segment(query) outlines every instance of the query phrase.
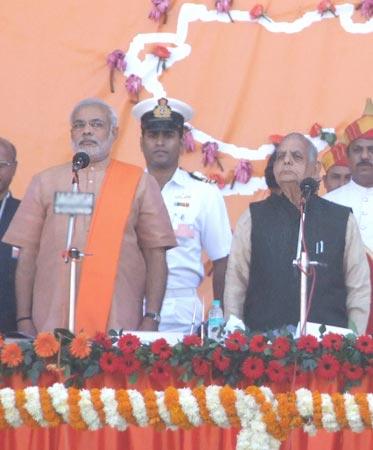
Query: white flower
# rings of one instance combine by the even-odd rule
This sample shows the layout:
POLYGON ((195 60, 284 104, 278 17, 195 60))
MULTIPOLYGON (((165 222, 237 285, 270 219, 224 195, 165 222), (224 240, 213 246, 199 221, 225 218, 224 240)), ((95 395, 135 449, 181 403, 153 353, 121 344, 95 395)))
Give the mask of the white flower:
POLYGON ((345 406, 346 413, 346 417, 348 421, 350 427, 353 432, 360 432, 364 430, 364 425, 361 418, 359 408, 355 400, 354 396, 348 393, 343 394, 345 406))
POLYGON ((129 397, 132 406, 133 414, 137 422, 139 427, 144 427, 148 426, 149 422, 148 418, 145 404, 144 399, 140 392, 136 390, 127 390, 129 397))
POLYGON ((312 394, 310 390, 303 388, 301 388, 296 391, 296 404, 299 414, 305 419, 313 416, 313 399, 312 394))
POLYGON ((0 400, 4 409, 5 418, 9 425, 15 428, 21 426, 23 422, 20 415, 15 403, 15 391, 10 388, 4 388, 0 390, 0 400))
POLYGON ((178 389, 179 397, 179 402, 184 413, 192 425, 197 427, 203 424, 202 418, 199 413, 199 407, 198 403, 196 399, 192 394, 191 388, 186 388, 184 389, 178 389))
POLYGON ((219 394, 221 388, 219 386, 211 385, 206 388, 206 405, 209 412, 210 417, 211 417, 215 424, 221 427, 226 428, 230 427, 230 423, 224 408, 221 404, 219 394))
POLYGON ((372 425, 373 423, 373 393, 368 393, 367 396, 367 400, 370 413, 370 418, 372 425))
POLYGON ((43 427, 48 427, 48 422, 44 420, 40 400, 40 394, 38 386, 32 386, 24 388, 25 396, 25 408, 27 411, 36 422, 43 427))
POLYGON ((115 396, 115 390, 108 388, 102 388, 100 393, 101 401, 103 402, 106 419, 107 424, 112 427, 122 431, 126 430, 128 425, 124 418, 118 413, 118 403, 115 396))
POLYGON ((64 385, 60 383, 54 383, 52 386, 47 388, 47 390, 51 398, 52 404, 56 412, 61 415, 65 423, 69 423, 69 408, 67 400, 68 400, 68 392, 64 385))
POLYGON ((164 392, 162 391, 155 391, 157 407, 158 407, 158 411, 159 415, 166 427, 171 429, 176 431, 177 427, 176 426, 172 424, 171 417, 169 412, 165 404, 164 399, 164 392))
POLYGON ((80 392, 80 399, 78 402, 79 408, 80 406, 80 411, 82 418, 87 425, 89 430, 96 430, 102 427, 98 413, 95 409, 92 403, 91 395, 90 391, 86 389, 82 389, 80 392))
POLYGON ((330 394, 321 394, 322 421, 323 426, 327 432, 335 432, 341 430, 337 420, 335 412, 333 403, 330 394))

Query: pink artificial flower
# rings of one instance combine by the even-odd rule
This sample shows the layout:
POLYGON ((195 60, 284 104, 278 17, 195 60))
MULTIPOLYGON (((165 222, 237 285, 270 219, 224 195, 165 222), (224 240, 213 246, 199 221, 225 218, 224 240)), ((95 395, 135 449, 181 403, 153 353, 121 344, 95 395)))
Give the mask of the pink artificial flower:
POLYGON ((244 160, 240 160, 236 167, 235 166, 234 175, 234 180, 244 184, 249 183, 247 182, 251 179, 252 173, 252 166, 250 162, 251 161, 244 160))
POLYGON ((332 13, 336 18, 336 8, 334 4, 331 0, 323 0, 318 4, 317 8, 320 15, 322 15, 328 12, 332 13))
POLYGON ((110 53, 107 57, 107 63, 110 69, 110 89, 113 94, 114 92, 114 75, 115 69, 123 73, 126 68, 125 53, 121 50, 117 49, 110 53))
POLYGON ((170 7, 170 0, 152 0, 153 7, 149 14, 148 18, 154 21, 159 22, 163 15, 164 19, 164 23, 166 23, 167 19, 167 14, 170 7))
POLYGON ((215 142, 210 142, 208 141, 202 145, 203 161, 203 165, 206 166, 208 165, 211 166, 215 163, 217 163, 219 167, 222 171, 224 170, 218 158, 218 144, 215 142))
POLYGON ((372 16, 373 18, 373 0, 364 0, 360 3, 359 8, 360 10, 361 8, 361 13, 365 18, 370 19, 372 16))
POLYGON ((230 10, 232 6, 233 0, 216 0, 215 3, 216 10, 220 13, 224 13, 228 14, 229 18, 230 18, 231 22, 234 22, 231 16, 230 11, 230 10))
POLYGON ((196 148, 196 144, 194 139, 193 134, 191 129, 185 126, 184 129, 184 136, 183 140, 184 144, 184 149, 185 147, 186 152, 191 153, 189 152, 194 152, 196 148))
POLYGON ((136 104, 139 100, 139 92, 141 91, 142 87, 142 82, 141 78, 136 75, 132 74, 126 79, 125 86, 130 95, 135 97, 136 101, 135 102, 136 104))

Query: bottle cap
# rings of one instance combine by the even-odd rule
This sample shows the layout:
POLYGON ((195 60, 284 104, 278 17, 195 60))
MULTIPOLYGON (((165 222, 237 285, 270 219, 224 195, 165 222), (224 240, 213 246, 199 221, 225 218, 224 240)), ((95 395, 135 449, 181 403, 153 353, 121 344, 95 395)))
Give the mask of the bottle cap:
POLYGON ((212 305, 215 306, 220 307, 220 301, 219 299, 215 299, 212 301, 212 305))

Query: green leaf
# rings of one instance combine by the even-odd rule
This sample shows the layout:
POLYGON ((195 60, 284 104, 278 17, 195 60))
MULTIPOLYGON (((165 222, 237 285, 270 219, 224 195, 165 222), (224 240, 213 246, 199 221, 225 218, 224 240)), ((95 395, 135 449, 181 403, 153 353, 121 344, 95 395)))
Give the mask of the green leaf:
POLYGON ((333 146, 335 144, 337 137, 335 133, 328 132, 324 132, 324 130, 321 134, 321 139, 327 142, 329 146, 333 146))
POLYGON ((136 383, 138 378, 138 374, 136 373, 134 373, 130 375, 129 378, 129 382, 130 384, 134 384, 136 383))
POLYGON ((312 371, 316 369, 317 365, 316 361, 313 359, 304 359, 301 363, 302 368, 307 371, 312 371))
POLYGON ((94 362, 86 368, 83 374, 83 377, 85 378, 89 378, 99 373, 100 369, 99 364, 96 362, 94 362))

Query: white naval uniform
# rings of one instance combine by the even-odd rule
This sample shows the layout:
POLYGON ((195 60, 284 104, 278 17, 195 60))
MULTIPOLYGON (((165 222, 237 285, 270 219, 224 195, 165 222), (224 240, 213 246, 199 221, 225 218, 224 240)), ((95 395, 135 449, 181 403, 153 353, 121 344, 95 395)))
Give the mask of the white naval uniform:
POLYGON ((228 216, 223 198, 218 188, 214 185, 195 179, 187 172, 178 168, 162 190, 162 195, 171 219, 178 246, 167 251, 168 278, 166 292, 162 307, 159 331, 177 331, 186 333, 190 332, 195 306, 196 308, 196 317, 194 331, 200 326, 202 315, 202 307, 201 302, 197 295, 197 289, 204 277, 204 270, 201 258, 202 250, 205 250, 208 256, 212 261, 226 257, 229 253, 231 245, 231 230, 228 216))
POLYGON ((337 189, 334 190, 324 195, 324 198, 335 203, 352 208, 356 220, 357 220, 361 235, 364 244, 372 253, 373 249, 373 187, 367 188, 360 185, 351 180, 350 182, 337 189))

